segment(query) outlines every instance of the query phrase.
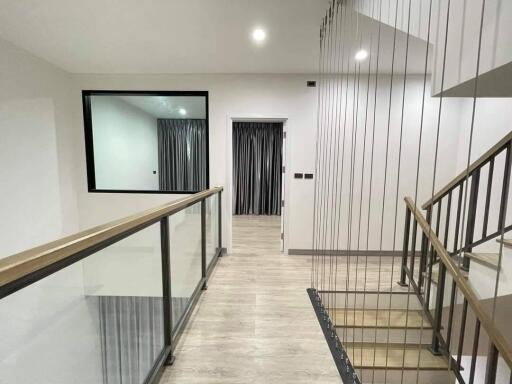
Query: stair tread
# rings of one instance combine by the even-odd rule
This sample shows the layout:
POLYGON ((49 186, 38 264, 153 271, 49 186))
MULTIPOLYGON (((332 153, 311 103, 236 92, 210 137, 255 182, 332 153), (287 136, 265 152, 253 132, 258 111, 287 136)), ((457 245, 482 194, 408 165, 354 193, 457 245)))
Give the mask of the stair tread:
POLYGON ((413 329, 421 329, 423 320, 423 329, 431 329, 431 326, 427 319, 422 315, 421 310, 391 309, 345 309, 336 309, 334 315, 335 325, 341 327, 370 328, 381 328, 402 329, 408 328, 413 329))
POLYGON ((501 238, 497 239, 496 241, 500 243, 503 242, 503 244, 504 246, 512 248, 512 239, 505 239, 501 240, 501 238))
POLYGON ((386 348, 386 344, 376 343, 345 343, 344 345, 353 366, 360 369, 396 369, 413 370, 417 369, 424 370, 445 370, 449 367, 445 358, 446 357, 433 355, 428 349, 428 345, 423 345, 411 344, 407 345, 399 344, 390 344, 386 348))
MULTIPOLYGON (((431 275, 432 283, 434 284, 438 284, 439 276, 439 272, 436 268, 436 270, 432 270, 432 277, 431 275)), ((463 276, 464 278, 468 279, 469 275, 469 274, 467 271, 459 270, 463 276)), ((426 279, 428 276, 428 271, 424 272, 423 271, 423 275, 426 279)))
POLYGON ((499 254, 497 253, 482 253, 470 252, 466 252, 465 255, 474 261, 492 268, 497 268, 498 266, 499 258, 499 254))

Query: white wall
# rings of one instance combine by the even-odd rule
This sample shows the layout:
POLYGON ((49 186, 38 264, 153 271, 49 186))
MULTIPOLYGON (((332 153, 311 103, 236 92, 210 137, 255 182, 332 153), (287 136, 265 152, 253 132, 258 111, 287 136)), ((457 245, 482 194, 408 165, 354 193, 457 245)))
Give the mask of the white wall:
POLYGON ((320 181, 319 210, 323 217, 320 232, 328 232, 325 237, 319 236, 314 249, 348 249, 350 240, 350 249, 399 250, 402 246, 405 205, 404 196, 416 197, 418 206, 425 202, 436 191, 453 177, 456 165, 456 157, 452 154, 459 138, 457 118, 461 106, 458 100, 445 100, 439 127, 439 147, 435 172, 435 186, 433 182, 439 107, 438 100, 428 97, 430 90, 427 85, 422 135, 420 148, 420 131, 423 85, 423 76, 407 76, 406 83, 402 123, 403 76, 393 76, 393 92, 390 99, 391 76, 380 76, 378 82, 376 106, 374 102, 375 88, 375 77, 370 83, 370 97, 367 105, 367 79, 365 74, 360 81, 347 80, 329 79, 339 91, 327 91, 325 95, 327 109, 323 111, 320 120, 322 143, 320 151, 325 154, 321 162, 324 171, 319 175, 320 181), (338 194, 337 200, 332 200, 333 194, 338 194), (340 105, 334 110, 329 106, 340 105), (349 238, 349 227, 353 228, 349 238), (417 198, 415 195, 418 181, 417 198))
MULTIPOLYGON (((71 99, 72 81, 68 74, 5 42, 0 40, 0 229, 0 258, 55 239, 78 229, 78 220, 74 182, 72 129, 73 103, 71 99)), ((101 359, 96 323, 98 316, 83 298, 82 267, 76 264, 0 301, 0 362, 1 382, 33 383, 50 376, 55 383, 68 383, 80 376, 90 383, 100 381, 101 359)))
MULTIPOLYGON (((286 177, 286 191, 285 244, 285 249, 312 249, 312 226, 314 182, 291 178, 294 172, 315 172, 315 149, 317 88, 306 88, 305 81, 315 77, 308 75, 155 75, 151 76, 133 75, 78 75, 75 100, 78 110, 80 89, 117 89, 208 90, 210 99, 210 170, 211 186, 222 185, 227 188, 223 196, 224 239, 229 242, 231 221, 230 204, 231 198, 229 168, 231 152, 225 145, 230 143, 231 118, 250 117, 287 118, 287 150, 285 162, 288 171, 286 177)), ((77 157, 81 171, 79 202, 81 226, 84 227, 101 222, 95 218, 111 219, 144 207, 171 200, 179 195, 125 195, 85 194, 85 165, 83 161, 84 154, 79 152, 77 157)), ((405 139, 402 156, 402 175, 398 212, 400 220, 403 215, 403 194, 414 194, 415 165, 423 80, 421 76, 409 76, 407 81, 405 122, 404 127, 405 139)), ((459 106, 459 100, 445 100, 440 139, 441 147, 439 154, 442 165, 438 167, 436 183, 437 187, 447 182, 454 175, 456 163, 452 148, 456 147, 459 134, 456 120, 459 106)), ((391 187, 396 180, 398 134, 400 126, 402 87, 402 78, 395 76, 391 125, 391 146, 387 186, 389 190, 386 202, 385 223, 393 222, 395 210, 395 193, 391 187)), ((376 159, 377 168, 374 174, 374 185, 377 189, 383 182, 383 161, 389 99, 389 77, 381 77, 378 96, 376 139, 376 159)), ((424 129, 422 162, 429 165, 421 169, 422 179, 432 180, 432 160, 434 155, 438 105, 437 99, 427 99, 424 129)), ((372 203, 372 237, 379 233, 381 199, 375 197, 372 203)), ((430 195, 432 186, 427 183, 420 188, 418 201, 422 202, 430 195)), ((83 130, 81 114, 73 127, 79 132, 83 130)), ((378 246, 378 239, 372 238, 370 248, 378 246)), ((393 244, 386 241, 382 248, 389 249, 393 244)), ((362 83, 360 93, 362 98, 366 94, 362 83)), ((364 110, 361 103, 360 120, 364 110)), ((385 239, 390 239, 389 233, 385 232, 385 239)), ((399 227, 397 233, 401 235, 399 227)))
MULTIPOLYGON (((210 151, 211 185, 224 185, 227 189, 223 195, 224 239, 230 240, 230 197, 228 167, 231 154, 226 146, 231 128, 230 117, 286 117, 288 133, 286 163, 287 205, 285 225, 286 248, 311 249, 312 231, 311 224, 314 183, 289 177, 295 172, 313 172, 315 167, 314 140, 316 129, 317 88, 306 88, 305 81, 315 77, 310 75, 74 75, 71 80, 61 73, 66 80, 75 84, 70 98, 65 92, 56 109, 56 146, 44 152, 57 153, 58 174, 61 199, 55 199, 54 206, 58 203, 65 229, 73 228, 73 210, 66 209, 77 195, 80 228, 85 228, 179 198, 180 195, 110 194, 87 193, 82 110, 80 93, 81 89, 159 89, 208 90, 210 94, 210 151), (72 108, 72 124, 66 124, 68 120, 72 108)), ((436 180, 436 189, 448 181, 460 168, 460 150, 454 157, 454 148, 461 146, 459 128, 467 122, 467 111, 461 109, 465 101, 458 99, 444 99, 441 121, 439 163, 436 180)), ((414 193, 411 189, 415 176, 416 143, 418 135, 422 85, 421 77, 409 76, 407 82, 402 161, 403 175, 399 197, 399 217, 401 217, 401 196, 414 193)), ((391 139, 387 188, 396 182, 398 132, 401 114, 402 78, 395 76, 395 82, 391 114, 391 139)), ((383 159, 387 117, 389 77, 382 77, 377 101, 376 159, 383 159)), ((422 154, 425 164, 430 164, 435 146, 435 132, 437 124, 438 99, 427 99, 422 154)), ((487 116, 481 115, 484 121, 496 120, 496 133, 506 129, 506 113, 494 113, 482 104, 481 111, 489 111, 487 116)), ((395 209, 395 192, 390 189, 386 192, 390 200, 386 202, 385 222, 393 222, 395 209)), ((12 91, 24 84, 29 89, 39 82, 26 82, 26 77, 14 83, 11 75, 12 91)), ((425 185, 420 188, 418 202, 424 201, 431 194, 431 186, 425 185)), ((382 189, 383 179, 382 169, 376 168, 373 184, 382 189)), ((420 168, 422 179, 432 180, 432 169, 420 168)), ((379 222, 379 209, 372 209, 372 224, 379 222)), ((484 134, 475 141, 483 143, 487 140, 493 142, 492 135, 484 134)), ((376 198, 371 205, 378 208, 383 204, 376 198)), ((2 73, 22 69, 17 63, 14 67, 2 73)), ((502 101, 501 111, 506 111, 507 101, 502 101)), ((360 90, 361 98, 366 94, 363 83, 360 90)), ((41 231, 49 231, 48 226, 41 225, 41 231)), ((356 166, 361 163, 362 157, 356 157, 356 166)), ((383 167, 383 162, 376 161, 377 167, 383 167)), ((51 217, 48 212, 37 217, 51 217)), ((377 226, 369 233, 379 233, 377 226)), ((496 99, 488 102, 497 107, 496 99)), ((51 238, 58 237, 56 230, 51 238)), ((44 81, 49 82, 45 72, 44 81)), ((60 73, 57 69, 47 70, 60 73)), ((47 203, 44 208, 53 207, 47 203)))
POLYGON ((115 96, 91 96, 91 102, 96 189, 155 190, 159 189, 158 173, 153 175, 153 171, 158 171, 158 150, 157 119, 147 113, 115 96))
POLYGON ((0 208, 2 215, 0 222, 0 258, 25 249, 54 239, 77 229, 77 213, 71 156, 72 150, 68 148, 72 113, 70 98, 72 81, 69 75, 0 39, 0 123, 0 189, 1 193, 0 208))
MULTIPOLYGON (((482 1, 463 0, 450 2, 450 18, 448 32, 446 65, 445 70, 444 91, 467 80, 475 78, 478 53, 478 47, 482 10, 482 1)), ((512 61, 512 2, 504 0, 486 0, 485 7, 482 34, 479 75, 483 74, 495 68, 499 67, 512 61)), ((439 1, 439 23, 435 28, 435 40, 434 93, 438 93, 441 89, 446 31, 446 24, 447 2, 439 1)))
MULTIPOLYGON (((430 23, 430 41, 433 45, 433 55, 435 59, 433 69, 434 86, 432 88, 434 94, 438 94, 441 89, 446 34, 447 12, 447 1, 434 0, 430 1, 414 0, 385 0, 378 2, 371 0, 356 0, 354 6, 361 14, 377 19, 391 27, 395 27, 395 13, 397 17, 396 28, 405 33, 409 31, 412 36, 427 40, 429 31, 428 24, 430 3, 432 3, 432 11, 430 23), (410 24, 408 22, 408 8, 410 2, 411 8, 410 24), (379 18, 379 7, 381 7, 381 13, 379 18)), ((448 30, 448 37, 446 43, 446 56, 444 86, 445 91, 457 85, 475 77, 483 2, 474 0, 459 0, 450 2, 450 10, 448 30)), ((483 21, 479 74, 481 75, 512 61, 512 2, 505 0, 486 0, 483 21)), ((471 88, 465 90, 467 96, 472 94, 471 88)), ((488 84, 491 89, 494 84, 488 84)))
MULTIPOLYGON (((290 248, 310 248, 311 236, 310 222, 312 215, 313 182, 291 179, 292 172, 314 172, 314 137, 316 126, 316 107, 317 97, 316 88, 306 88, 306 80, 314 79, 314 76, 302 75, 156 75, 152 76, 132 75, 78 75, 74 99, 77 112, 74 127, 79 142, 83 139, 83 127, 80 94, 80 89, 106 89, 209 90, 210 130, 210 178, 212 186, 221 185, 228 187, 227 167, 227 159, 232 155, 226 145, 226 138, 230 128, 229 117, 287 117, 288 134, 287 139, 287 206, 292 207, 287 213, 286 223, 292 223, 286 237, 290 248)), ((99 221, 93 216, 99 216, 103 219, 112 219, 139 209, 172 200, 180 195, 122 195, 90 194, 86 193, 86 186, 84 152, 78 143, 76 157, 80 172, 79 189, 80 223, 82 228, 99 221)), ((230 225, 230 190, 228 188, 223 195, 224 239, 228 242, 231 236, 230 225)))

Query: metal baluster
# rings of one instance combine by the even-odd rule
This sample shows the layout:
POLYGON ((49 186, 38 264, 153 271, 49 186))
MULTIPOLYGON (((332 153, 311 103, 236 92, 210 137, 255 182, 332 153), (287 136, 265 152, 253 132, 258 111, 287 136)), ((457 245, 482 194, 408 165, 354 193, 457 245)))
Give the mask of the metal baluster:
POLYGON ((405 269, 407 266, 407 261, 409 245, 410 224, 411 218, 411 212, 407 206, 406 211, 405 220, 404 235, 402 253, 402 262, 401 275, 399 285, 403 286, 407 286, 406 281, 405 283, 406 277, 406 273, 405 269))
POLYGON ((450 191, 448 195, 448 199, 446 215, 445 230, 444 240, 443 244, 445 248, 447 248, 448 242, 449 231, 450 221, 451 206, 452 198, 452 191, 450 191))
POLYGON ((450 349, 451 339, 453 320, 454 308, 455 304, 456 292, 456 288, 457 288, 454 280, 452 280, 452 287, 450 299, 449 314, 447 329, 446 349, 449 353, 450 349))
POLYGON ((163 295, 164 335, 164 340, 165 346, 169 348, 169 353, 165 362, 166 365, 171 365, 174 361, 172 337, 172 331, 173 327, 172 320, 172 305, 171 282, 170 255, 169 232, 169 217, 167 216, 160 220, 161 257, 162 269, 163 295))
MULTIPOLYGON (((425 293, 425 300, 426 310, 429 311, 430 309, 430 295, 432 284, 432 271, 434 260, 434 253, 432 248, 431 248, 429 253, 428 264, 427 281, 425 293)), ((430 241, 427 241, 427 249, 429 246, 430 241)))
POLYGON ((470 370, 469 384, 473 384, 474 380, 475 371, 477 356, 480 332, 480 323, 479 319, 477 319, 475 325, 475 330, 473 343, 472 356, 470 370))
POLYGON ((461 213, 462 205, 463 194, 464 186, 464 182, 463 182, 459 184, 459 193, 456 218, 456 223, 454 241, 454 245, 453 252, 457 254, 458 248, 458 241, 460 226, 461 213))
POLYGON ((495 384, 496 380, 496 376, 498 360, 499 354, 497 349, 494 344, 491 343, 487 360, 485 379, 484 383, 487 384, 495 384))
POLYGON ((487 234, 488 221, 489 217, 489 212, 490 202, 492 190, 492 186, 494 166, 494 157, 490 159, 489 164, 488 179, 486 195, 485 208, 484 217, 483 219, 482 238, 485 238, 487 234))
POLYGON ((444 285, 445 281, 446 269, 444 263, 440 262, 439 265, 439 275, 437 291, 436 299, 435 314, 433 327, 433 331, 431 348, 431 352, 436 355, 441 354, 439 347, 439 343, 438 334, 441 329, 441 325, 443 305, 444 293, 444 285))
POLYGON ((498 231, 501 232, 505 226, 505 222, 507 202, 508 197, 509 193, 509 188, 511 168, 511 154, 512 142, 509 142, 506 149, 506 155, 504 171, 502 193, 500 203, 500 209, 498 225, 498 231))
MULTIPOLYGON (((471 187, 469 200, 468 215, 468 219, 466 229, 465 251, 470 253, 472 249, 471 246, 473 242, 475 226, 479 187, 480 173, 480 169, 476 169, 473 173, 471 177, 471 187)), ((470 266, 470 259, 464 255, 461 269, 468 271, 470 266)))
MULTIPOLYGON (((429 265, 428 278, 429 284, 427 288, 427 294, 426 299, 427 305, 429 304, 431 287, 432 285, 432 272, 433 266, 436 261, 436 254, 432 245, 431 244, 430 251, 430 258, 429 265)), ((435 234, 437 237, 439 234, 439 230, 441 217, 442 207, 442 200, 439 200, 438 203, 436 223, 435 234)))
POLYGON ((460 371, 461 367, 461 360, 464 341, 465 326, 466 322, 467 312, 468 306, 468 302, 464 297, 460 329, 459 340, 457 356, 457 366, 460 371))
POLYGON ((219 250, 218 254, 219 256, 223 256, 222 237, 222 192, 219 192, 218 195, 218 244, 219 250))
POLYGON ((416 242, 417 230, 418 224, 416 219, 414 219, 412 236, 411 247, 411 253, 410 270, 410 274, 413 280, 414 280, 414 272, 415 262, 416 246, 416 242))
POLYGON ((201 257, 202 273, 203 283, 202 290, 207 290, 207 276, 206 253, 206 199, 202 199, 200 204, 201 214, 201 257))
MULTIPOLYGON (((418 288, 421 292, 424 281, 424 274, 426 270, 426 265, 429 246, 429 241, 426 233, 422 231, 422 242, 421 246, 420 267, 420 273, 418 281, 418 288)), ((428 209, 427 207, 426 219, 429 225, 431 225, 432 211, 431 205, 428 209)))

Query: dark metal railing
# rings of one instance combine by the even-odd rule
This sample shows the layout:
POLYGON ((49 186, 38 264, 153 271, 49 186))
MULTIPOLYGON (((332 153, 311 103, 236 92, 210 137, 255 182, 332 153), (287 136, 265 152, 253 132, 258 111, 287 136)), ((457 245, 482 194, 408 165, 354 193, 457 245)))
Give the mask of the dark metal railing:
POLYGON ((410 197, 405 197, 406 213, 402 268, 402 278, 409 280, 411 286, 419 299, 426 317, 432 325, 431 351, 436 354, 445 355, 449 362, 449 366, 457 378, 459 383, 465 383, 460 372, 468 367, 462 367, 461 360, 464 353, 465 342, 468 338, 472 339, 471 362, 469 369, 469 383, 474 383, 476 362, 479 346, 482 341, 482 333, 487 336, 489 343, 485 380, 485 384, 493 384, 496 376, 498 356, 504 359, 509 368, 512 367, 512 348, 495 324, 464 275, 445 247, 445 241, 441 241, 436 232, 414 203, 410 197), (455 329, 454 324, 454 314, 456 307, 461 316, 458 322, 459 331, 457 349, 456 354, 452 353, 455 329), (415 262, 418 257, 428 261, 428 271, 414 270, 415 262), (470 311, 475 319, 475 323, 472 336, 468 336, 467 321, 470 311), (417 231, 421 231, 422 239, 422 251, 419 255, 416 249, 416 241, 417 231), (433 276, 433 269, 434 261, 438 262, 438 278, 436 282, 433 276), (445 285, 450 284, 448 277, 451 278, 451 287, 449 296, 445 294, 445 285), (435 285, 437 287, 435 297, 430 297, 435 285), (447 311, 447 317, 442 315, 447 311), (425 272, 425 277, 420 279, 425 272))
POLYGON ((191 313, 202 291, 207 288, 208 279, 218 259, 224 252, 222 245, 222 186, 197 193, 161 206, 72 235, 64 238, 5 258, 0 260, 0 300, 39 281, 122 240, 155 224, 160 225, 160 242, 162 277, 163 309, 163 335, 164 347, 143 383, 156 383, 164 366, 172 363, 174 349, 181 335, 191 313), (172 257, 170 249, 173 239, 169 238, 170 227, 169 222, 171 216, 189 207, 200 205, 201 229, 201 278, 176 324, 172 324, 173 302, 171 294, 171 263, 172 257), (207 262, 206 235, 206 202, 208 198, 217 194, 218 203, 216 208, 218 216, 218 237, 214 240, 215 254, 209 263, 207 262))
POLYGON ((435 229, 437 235, 439 235, 441 216, 445 217, 444 234, 444 242, 445 248, 450 249, 451 255, 463 255, 462 268, 468 271, 470 260, 462 254, 466 252, 471 252, 473 248, 497 237, 506 232, 512 230, 512 225, 506 225, 506 209, 509 190, 511 168, 512 132, 510 132, 497 143, 426 202, 421 206, 426 212, 427 223, 432 224, 432 213, 437 210, 437 219, 435 229), (491 230, 489 225, 491 202, 491 197, 493 193, 493 187, 501 178, 500 204, 496 230, 491 230), (479 203, 483 205, 483 216, 479 216, 482 223, 482 231, 477 233, 476 228, 479 203), (504 158, 503 165, 503 173, 495 172, 495 166, 502 154, 504 158), (455 223, 451 222, 452 206, 456 202, 455 223), (487 171, 486 185, 481 185, 481 174, 487 171), (486 193, 483 202, 479 197, 479 193, 486 193), (461 240, 461 226, 465 226, 464 233, 461 240), (466 199, 469 203, 465 206, 466 199), (452 244, 448 244, 452 240, 452 244))

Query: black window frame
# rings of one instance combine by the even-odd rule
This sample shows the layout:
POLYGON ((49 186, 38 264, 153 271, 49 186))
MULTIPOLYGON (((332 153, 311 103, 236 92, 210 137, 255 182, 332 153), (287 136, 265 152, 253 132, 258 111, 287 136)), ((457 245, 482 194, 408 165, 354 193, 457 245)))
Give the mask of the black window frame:
POLYGON ((82 98, 85 145, 87 179, 88 193, 123 193, 164 194, 191 194, 200 192, 202 191, 178 191, 142 190, 108 189, 100 189, 96 188, 94 155, 92 118, 91 103, 91 96, 119 95, 154 96, 192 96, 205 98, 206 120, 206 189, 210 188, 209 144, 209 91, 160 91, 130 90, 82 90, 82 98))

